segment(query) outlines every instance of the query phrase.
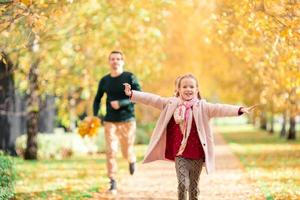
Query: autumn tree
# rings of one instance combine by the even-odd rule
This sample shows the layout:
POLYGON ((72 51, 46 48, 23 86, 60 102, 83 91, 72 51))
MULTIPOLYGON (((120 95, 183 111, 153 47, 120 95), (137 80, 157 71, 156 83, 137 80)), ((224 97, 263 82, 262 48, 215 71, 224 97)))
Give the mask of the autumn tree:
POLYGON ((1 14, 6 18, 1 24, 1 37, 5 39, 1 43, 1 49, 9 55, 12 60, 20 64, 14 71, 17 88, 27 93, 29 97, 27 115, 28 119, 27 128, 28 139, 26 159, 36 159, 37 116, 39 105, 38 99, 50 94, 55 96, 59 115, 65 125, 69 126, 76 120, 75 105, 82 100, 90 102, 93 98, 99 78, 109 71, 103 66, 107 65, 107 54, 114 49, 123 49, 129 64, 128 69, 135 71, 142 80, 148 77, 154 71, 159 69, 163 54, 160 44, 162 40, 161 30, 164 25, 163 15, 165 10, 169 5, 168 1, 135 1, 117 1, 111 2, 90 0, 88 1, 54 1, 49 3, 41 1, 31 1, 11 2, 11 4, 5 4, 1 14))

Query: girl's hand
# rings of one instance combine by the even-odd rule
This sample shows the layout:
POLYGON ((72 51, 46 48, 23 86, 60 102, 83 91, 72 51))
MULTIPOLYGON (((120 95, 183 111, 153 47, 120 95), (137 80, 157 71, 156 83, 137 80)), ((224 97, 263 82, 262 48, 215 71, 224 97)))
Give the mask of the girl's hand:
POLYGON ((132 95, 131 86, 131 85, 127 83, 123 83, 123 84, 125 87, 124 91, 127 96, 131 96, 132 95))
POLYGON ((241 108, 241 112, 249 114, 249 113, 257 107, 260 105, 258 104, 248 107, 245 107, 241 108))

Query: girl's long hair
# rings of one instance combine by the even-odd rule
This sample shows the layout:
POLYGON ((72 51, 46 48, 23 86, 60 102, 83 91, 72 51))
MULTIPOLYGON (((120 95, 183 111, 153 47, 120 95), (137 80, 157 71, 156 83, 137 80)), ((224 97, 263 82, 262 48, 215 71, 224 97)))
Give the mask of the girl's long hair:
MULTIPOLYGON (((190 78, 195 80, 197 88, 199 89, 198 82, 198 81, 194 75, 190 74, 185 74, 187 75, 180 76, 176 78, 175 83, 176 90, 175 91, 175 96, 178 97, 179 97, 179 90, 181 82, 184 78, 190 78)), ((199 90, 198 89, 197 97, 200 101, 201 97, 199 90)))

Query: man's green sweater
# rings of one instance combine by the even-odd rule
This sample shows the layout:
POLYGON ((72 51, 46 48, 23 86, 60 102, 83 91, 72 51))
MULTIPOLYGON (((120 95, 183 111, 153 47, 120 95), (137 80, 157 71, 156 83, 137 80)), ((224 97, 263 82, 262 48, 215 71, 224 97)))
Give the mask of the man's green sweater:
POLYGON ((113 77, 109 74, 104 76, 99 82, 97 93, 93 105, 93 112, 94 116, 97 116, 99 111, 101 99, 105 92, 107 96, 106 103, 106 114, 103 121, 118 122, 134 120, 135 116, 134 111, 134 104, 130 101, 129 97, 125 95, 123 83, 130 83, 132 90, 141 90, 140 86, 136 78, 132 73, 128 72, 124 72, 117 77, 113 77), (120 108, 116 110, 112 108, 110 102, 115 100, 119 101, 120 108))

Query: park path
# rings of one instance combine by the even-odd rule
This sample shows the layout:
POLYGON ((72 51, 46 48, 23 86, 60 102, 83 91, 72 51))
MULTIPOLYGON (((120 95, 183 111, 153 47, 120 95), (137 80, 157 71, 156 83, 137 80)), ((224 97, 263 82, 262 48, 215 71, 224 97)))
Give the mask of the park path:
MULTIPOLYGON (((216 172, 211 175, 207 175, 204 168, 203 169, 200 179, 200 200, 263 200, 265 199, 262 193, 254 182, 250 180, 238 158, 233 153, 221 135, 217 133, 215 134, 216 152, 216 172)), ((148 164, 138 165, 134 176, 126 175, 118 182, 118 194, 114 195, 109 194, 104 191, 93 194, 93 200, 104 200, 108 199, 121 200, 173 200, 177 199, 177 183, 174 165, 172 162, 158 161, 148 164)))

